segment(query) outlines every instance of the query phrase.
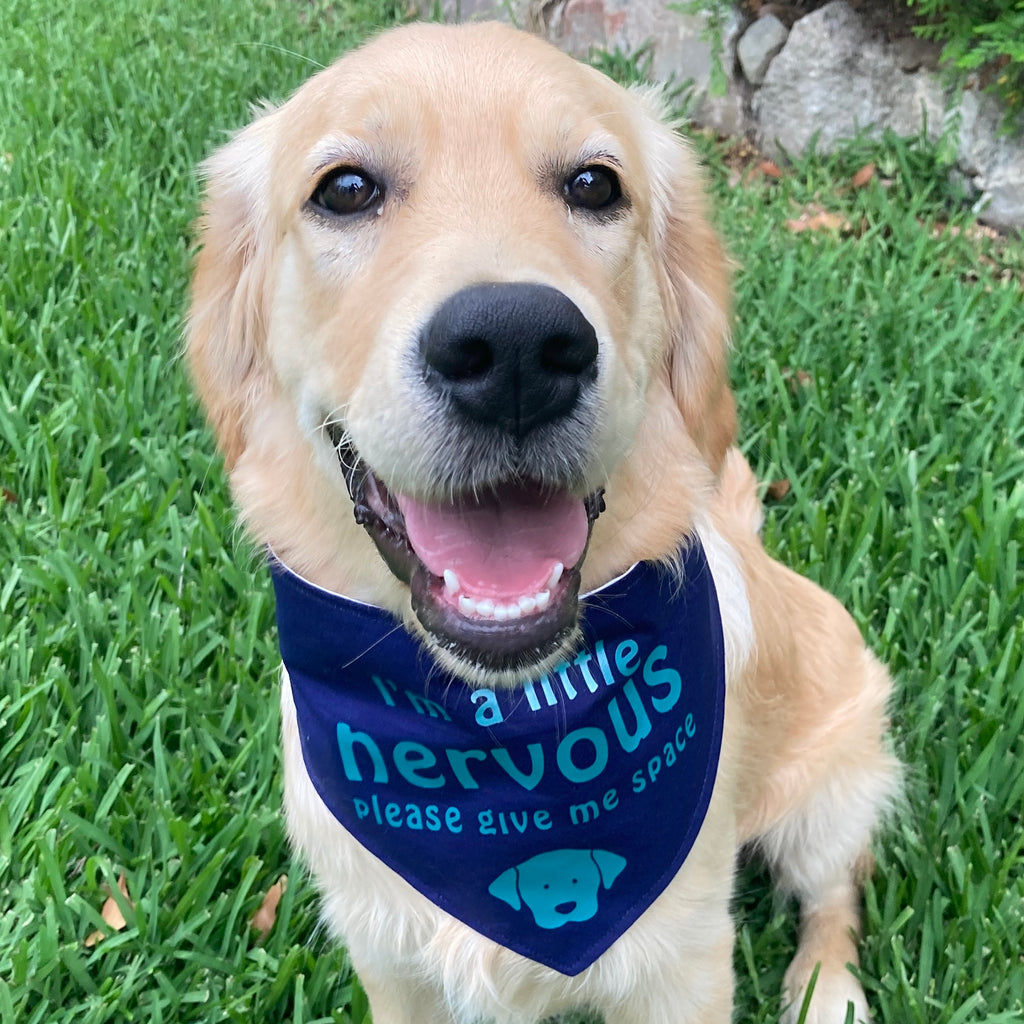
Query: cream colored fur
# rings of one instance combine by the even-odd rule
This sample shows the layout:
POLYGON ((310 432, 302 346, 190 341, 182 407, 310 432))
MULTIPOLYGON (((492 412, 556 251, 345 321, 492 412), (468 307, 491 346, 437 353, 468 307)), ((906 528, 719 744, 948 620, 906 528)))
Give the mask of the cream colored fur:
POLYGON ((802 908, 801 939, 786 979, 785 1003, 798 1003, 816 964, 821 964, 809 1020, 839 1024, 852 1001, 859 1021, 868 1015, 863 991, 845 965, 857 962, 858 894, 872 830, 897 787, 898 768, 885 743, 888 675, 865 649, 854 623, 834 599, 766 556, 758 537, 761 515, 753 474, 733 444, 736 417, 727 383, 728 267, 706 215, 701 178, 688 148, 663 121, 656 93, 624 90, 537 40, 496 25, 451 28, 412 26, 385 35, 313 78, 279 109, 268 109, 209 160, 188 334, 189 363, 227 463, 242 519, 253 537, 318 585, 391 609, 412 624, 408 590, 389 572, 358 524, 322 422, 337 421, 384 482, 423 497, 439 497, 444 434, 402 361, 426 317, 445 297, 476 281, 541 282, 563 290, 598 331, 601 414, 586 462, 586 487, 605 486, 608 509, 596 523, 583 574, 584 589, 595 588, 641 558, 671 562, 688 536, 700 535, 716 580, 726 633, 728 698, 722 765, 711 807, 692 854, 656 903, 589 970, 569 979, 500 947, 444 914, 356 843, 318 800, 304 769, 287 678, 282 689, 286 813, 291 838, 317 879, 329 928, 350 950, 379 1024, 531 1024, 562 1009, 588 1005, 612 1024, 726 1024, 732 1011, 732 883, 736 853, 755 843, 802 908), (329 229, 302 211, 324 166, 380 167, 394 183, 377 216, 329 229), (550 182, 549 168, 579 166, 598 155, 615 157, 631 203, 612 224, 571 215, 550 182))

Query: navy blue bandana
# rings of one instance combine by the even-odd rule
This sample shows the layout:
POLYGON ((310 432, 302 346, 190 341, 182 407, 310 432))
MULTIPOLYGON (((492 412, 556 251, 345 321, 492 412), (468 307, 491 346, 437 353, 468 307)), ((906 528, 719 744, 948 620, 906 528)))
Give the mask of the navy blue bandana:
POLYGON ((721 744, 725 696, 723 640, 715 587, 701 546, 694 541, 686 556, 682 579, 645 562, 584 600, 583 644, 578 655, 539 679, 509 690, 472 689, 443 670, 390 613, 320 590, 278 565, 273 568, 281 651, 291 682, 306 769, 321 800, 358 841, 442 909, 501 945, 569 976, 592 964, 651 904, 675 876, 695 841, 711 799, 721 744))

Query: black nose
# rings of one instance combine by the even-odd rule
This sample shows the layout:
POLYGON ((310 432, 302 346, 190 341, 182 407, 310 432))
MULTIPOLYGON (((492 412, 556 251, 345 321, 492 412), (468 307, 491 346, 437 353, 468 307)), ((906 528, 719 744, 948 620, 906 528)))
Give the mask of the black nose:
POLYGON ((519 437, 572 411, 583 390, 596 379, 598 344, 595 330, 576 305, 564 293, 542 284, 488 284, 470 286, 449 297, 431 319, 423 336, 421 349, 427 380, 450 399, 461 412, 476 422, 499 427, 519 437))

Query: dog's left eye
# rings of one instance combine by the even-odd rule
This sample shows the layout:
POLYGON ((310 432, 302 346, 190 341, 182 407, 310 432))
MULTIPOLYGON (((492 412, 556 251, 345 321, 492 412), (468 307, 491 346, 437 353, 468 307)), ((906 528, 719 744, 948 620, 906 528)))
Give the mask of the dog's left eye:
POLYGON ((318 182, 309 200, 313 206, 332 214, 342 216, 363 212, 379 202, 383 194, 381 188, 371 176, 360 168, 352 167, 339 167, 329 172, 318 182))
POLYGON ((621 185, 617 174, 610 168, 600 165, 591 165, 577 170, 567 178, 563 186, 563 195, 570 207, 594 211, 607 210, 616 204, 622 197, 621 185))

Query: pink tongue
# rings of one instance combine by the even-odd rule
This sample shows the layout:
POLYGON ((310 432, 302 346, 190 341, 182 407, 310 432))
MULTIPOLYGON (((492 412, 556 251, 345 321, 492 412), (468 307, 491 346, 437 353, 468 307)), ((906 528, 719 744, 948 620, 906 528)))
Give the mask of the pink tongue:
POLYGON ((409 541, 417 556, 432 574, 439 577, 447 570, 455 571, 462 588, 469 596, 513 599, 545 590, 553 568, 559 561, 566 569, 575 565, 584 551, 588 535, 588 522, 583 500, 561 493, 541 497, 540 491, 509 486, 479 500, 461 499, 451 505, 425 504, 404 496, 396 496, 405 520, 409 541))

